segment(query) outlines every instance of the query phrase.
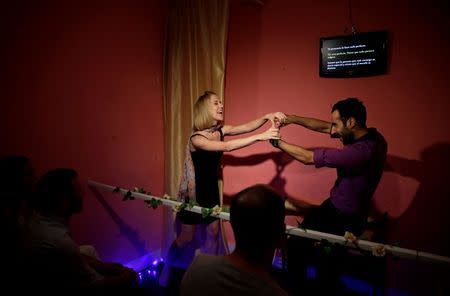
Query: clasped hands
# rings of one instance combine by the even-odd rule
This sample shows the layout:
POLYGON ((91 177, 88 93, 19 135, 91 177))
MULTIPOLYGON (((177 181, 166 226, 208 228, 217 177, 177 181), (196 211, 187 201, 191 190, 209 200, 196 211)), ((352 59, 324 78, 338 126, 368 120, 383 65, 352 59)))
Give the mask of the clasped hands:
POLYGON ((280 128, 282 126, 286 123, 287 116, 284 113, 280 112, 273 112, 275 113, 270 113, 266 115, 266 119, 270 120, 272 122, 272 126, 276 128, 280 128))
POLYGON ((276 113, 271 113, 267 115, 267 119, 271 121, 272 123, 272 127, 268 130, 271 130, 276 133, 276 136, 269 139, 270 143, 275 147, 278 148, 278 140, 280 139, 280 135, 279 130, 282 126, 284 126, 286 122, 286 118, 287 118, 285 114, 281 112, 274 112, 276 113))

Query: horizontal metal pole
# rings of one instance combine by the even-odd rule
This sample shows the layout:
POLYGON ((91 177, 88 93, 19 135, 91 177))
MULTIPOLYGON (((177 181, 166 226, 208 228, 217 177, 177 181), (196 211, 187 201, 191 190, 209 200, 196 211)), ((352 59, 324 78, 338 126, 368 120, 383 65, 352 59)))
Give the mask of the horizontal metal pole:
MULTIPOLYGON (((152 198, 161 201, 163 205, 173 207, 182 203, 175 200, 158 197, 146 194, 140 193, 126 189, 120 188, 120 192, 125 195, 129 191, 131 191, 132 195, 137 198, 144 200, 151 200, 152 198)), ((105 189, 112 192, 116 187, 89 180, 88 183, 89 186, 93 186, 99 188, 105 189)), ((189 211, 201 214, 202 212, 202 207, 194 206, 194 207, 184 209, 189 211)), ((229 213, 221 212, 220 214, 214 217, 220 218, 225 220, 229 220, 229 213)))
MULTIPOLYGON (((391 255, 403 258, 447 265, 450 266, 450 258, 430 253, 413 250, 365 240, 358 240, 354 243, 348 241, 345 237, 313 230, 299 228, 287 225, 286 232, 289 235, 293 235, 316 240, 326 240, 331 243, 335 243, 368 251, 380 246, 384 246, 385 251, 391 255)), ((163 205, 173 207, 182 203, 175 200, 158 197, 133 191, 130 190, 133 197, 145 200, 151 200, 152 198, 161 201, 163 205)), ((87 185, 107 190, 112 192, 116 187, 89 180, 87 185)), ((194 207, 184 209, 196 213, 202 213, 202 207, 194 206, 194 207)), ((217 217, 226 220, 230 220, 230 214, 226 212, 221 212, 217 217)), ((120 189, 121 194, 126 194, 129 190, 121 188, 120 189)))

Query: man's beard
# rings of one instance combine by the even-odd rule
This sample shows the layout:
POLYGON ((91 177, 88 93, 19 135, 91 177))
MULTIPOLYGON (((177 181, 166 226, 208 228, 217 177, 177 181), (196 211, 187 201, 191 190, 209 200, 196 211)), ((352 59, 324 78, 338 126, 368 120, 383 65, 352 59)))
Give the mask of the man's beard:
POLYGON ((342 133, 341 136, 342 141, 344 145, 349 145, 354 143, 355 141, 355 137, 353 133, 351 132, 346 128, 345 128, 342 133))

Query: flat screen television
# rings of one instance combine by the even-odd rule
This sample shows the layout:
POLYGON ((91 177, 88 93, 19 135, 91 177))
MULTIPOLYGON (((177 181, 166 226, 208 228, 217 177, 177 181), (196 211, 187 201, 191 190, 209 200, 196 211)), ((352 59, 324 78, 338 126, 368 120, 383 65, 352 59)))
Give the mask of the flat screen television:
POLYGON ((320 60, 319 73, 320 77, 334 77, 339 78, 368 76, 385 74, 387 71, 387 55, 388 35, 388 31, 375 31, 373 32, 359 33, 348 35, 325 37, 320 38, 320 60))

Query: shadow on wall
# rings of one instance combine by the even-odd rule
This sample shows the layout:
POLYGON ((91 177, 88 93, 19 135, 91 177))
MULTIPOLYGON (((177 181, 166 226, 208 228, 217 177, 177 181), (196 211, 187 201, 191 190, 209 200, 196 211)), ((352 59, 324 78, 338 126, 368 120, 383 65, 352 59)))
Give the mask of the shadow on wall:
POLYGON ((94 187, 90 186, 91 191, 93 192, 95 197, 104 208, 113 221, 118 226, 120 230, 120 234, 124 235, 130 243, 135 249, 141 257, 142 256, 146 255, 150 252, 145 248, 145 242, 134 229, 127 224, 112 208, 105 199, 103 195, 94 187))
MULTIPOLYGON (((446 184, 450 179, 450 142, 444 142, 435 144, 423 150, 419 160, 409 159, 393 155, 388 155, 384 174, 372 203, 372 213, 376 218, 387 212, 390 218, 388 228, 388 242, 392 244, 399 243, 401 247, 450 256, 450 203, 450 184, 446 184)), ((280 195, 287 196, 285 188, 287 180, 281 175, 287 165, 292 162, 293 158, 282 152, 272 152, 241 157, 227 154, 223 156, 223 166, 251 166, 270 160, 276 163, 276 171, 269 184, 275 188, 280 195)), ((224 195, 224 204, 229 204, 232 196, 224 195)))
MULTIPOLYGON (((399 156, 388 155, 385 174, 391 172, 401 176, 413 179, 417 182, 418 186, 407 206, 399 217, 390 223, 390 242, 399 242, 401 247, 418 249, 422 251, 430 252, 446 256, 450 256, 450 184, 446 183, 450 181, 450 142, 435 143, 422 151, 419 160, 409 159, 403 158, 399 156)), ((404 193, 400 191, 394 192, 387 195, 392 199, 398 198, 395 194, 404 193)))
MULTIPOLYGON (((243 157, 238 157, 228 154, 224 155, 222 160, 223 166, 251 166, 262 163, 268 160, 270 160, 274 162, 276 166, 275 174, 271 180, 268 184, 272 186, 280 195, 286 197, 287 195, 286 190, 285 192, 286 179, 281 176, 282 172, 288 164, 294 160, 294 159, 287 154, 283 152, 272 152, 268 153, 257 154, 243 157)), ((224 195, 223 200, 224 204, 230 204, 231 199, 233 196, 228 195, 224 195)))

